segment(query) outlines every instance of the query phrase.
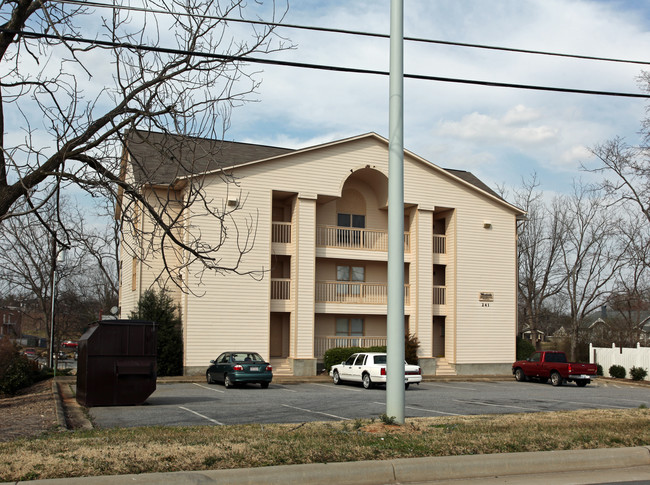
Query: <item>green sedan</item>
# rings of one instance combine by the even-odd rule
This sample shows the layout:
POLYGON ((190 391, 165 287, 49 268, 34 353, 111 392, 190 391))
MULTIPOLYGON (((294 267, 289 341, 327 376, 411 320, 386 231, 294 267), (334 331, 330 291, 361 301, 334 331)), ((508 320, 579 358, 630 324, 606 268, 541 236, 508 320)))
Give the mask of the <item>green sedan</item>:
POLYGON ((272 366, 267 362, 257 352, 224 352, 217 359, 210 361, 211 364, 206 372, 206 378, 208 385, 218 381, 223 382, 226 388, 230 388, 237 384, 254 383, 259 383, 263 389, 268 388, 273 376, 272 371, 272 366))

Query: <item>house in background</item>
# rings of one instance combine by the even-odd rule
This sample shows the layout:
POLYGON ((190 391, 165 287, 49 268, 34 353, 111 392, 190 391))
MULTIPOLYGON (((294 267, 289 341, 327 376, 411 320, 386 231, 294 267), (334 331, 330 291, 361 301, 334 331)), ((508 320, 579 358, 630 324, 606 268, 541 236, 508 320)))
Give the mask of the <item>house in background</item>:
MULTIPOLYGON (((178 263, 178 283, 188 291, 180 291, 157 278, 163 265, 161 253, 149 250, 162 245, 143 209, 134 204, 121 206, 149 239, 136 239, 125 224, 121 250, 120 315, 128 316, 146 289, 167 285, 182 311, 185 374, 201 374, 220 352, 235 349, 255 350, 272 361, 274 372, 298 375, 316 375, 321 369, 324 352, 333 347, 382 345, 386 343, 388 232, 388 140, 373 133, 297 150, 203 139, 186 140, 184 149, 172 149, 167 135, 133 130, 128 134, 123 157, 124 176, 141 184, 143 194, 157 194, 147 200, 171 206, 199 186, 214 206, 235 208, 232 219, 242 227, 253 218, 257 223, 254 245, 240 263, 239 272, 264 272, 261 278, 231 274, 204 274, 184 255, 170 251, 166 256, 168 264, 178 263), (236 191, 224 175, 226 171, 237 178, 236 191)), ((441 168, 406 150, 404 156, 404 205, 405 331, 419 338, 419 360, 425 374, 508 374, 515 357, 517 326, 517 221, 524 212, 502 199, 469 172, 441 168)), ((195 203, 184 217, 188 229, 215 243, 222 236, 220 225, 195 203)), ((225 265, 234 264, 240 254, 234 237, 226 238, 218 253, 225 265)))

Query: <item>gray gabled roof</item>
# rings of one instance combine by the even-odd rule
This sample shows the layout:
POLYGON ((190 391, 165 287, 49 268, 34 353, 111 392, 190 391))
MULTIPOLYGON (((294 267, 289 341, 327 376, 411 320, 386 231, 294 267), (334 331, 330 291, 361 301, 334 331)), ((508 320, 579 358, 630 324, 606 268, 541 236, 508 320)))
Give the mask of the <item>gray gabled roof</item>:
MULTIPOLYGON (((180 178, 225 169, 250 162, 254 162, 301 151, 293 149, 254 144, 185 136, 140 130, 132 130, 125 134, 126 150, 130 156, 133 172, 137 183, 155 185, 168 185, 180 178)), ((450 174, 504 202, 503 198, 470 172, 460 170, 439 168, 450 174)))
POLYGON ((125 135, 126 147, 136 182, 154 185, 168 185, 178 178, 225 168, 251 161, 263 159, 292 152, 292 149, 203 138, 190 137, 140 130, 132 130, 125 135))

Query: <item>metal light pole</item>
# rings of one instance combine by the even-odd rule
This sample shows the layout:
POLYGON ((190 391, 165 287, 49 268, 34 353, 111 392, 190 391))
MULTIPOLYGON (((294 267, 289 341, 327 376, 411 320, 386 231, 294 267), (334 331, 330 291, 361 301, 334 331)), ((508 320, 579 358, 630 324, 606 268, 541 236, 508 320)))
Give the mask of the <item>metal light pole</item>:
POLYGON ((396 423, 403 424, 405 416, 405 376, 404 359, 405 353, 404 330, 404 175, 403 160, 404 156, 403 139, 403 0, 391 0, 389 107, 389 171, 388 194, 388 297, 387 320, 387 362, 386 415, 395 418, 396 423))

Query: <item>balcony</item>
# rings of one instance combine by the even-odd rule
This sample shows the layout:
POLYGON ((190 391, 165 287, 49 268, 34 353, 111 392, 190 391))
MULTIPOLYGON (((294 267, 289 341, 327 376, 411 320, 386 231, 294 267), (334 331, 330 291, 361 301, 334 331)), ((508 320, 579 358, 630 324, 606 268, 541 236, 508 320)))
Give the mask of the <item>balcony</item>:
POLYGON ((287 278, 271 278, 271 300, 290 300, 291 298, 290 289, 291 291, 291 280, 287 278))
POLYGON ((291 243, 291 222, 282 222, 272 221, 272 243, 283 243, 287 244, 291 243))
POLYGON ((434 305, 446 305, 446 286, 442 286, 434 285, 433 290, 433 299, 432 301, 434 305))
POLYGON ((433 234, 433 254, 447 254, 446 247, 446 235, 433 234))
POLYGON ((384 346, 387 344, 387 340, 385 336, 366 337, 362 336, 329 336, 325 337, 315 337, 315 348, 314 350, 316 358, 323 358, 325 352, 330 349, 340 347, 344 348, 353 347, 363 347, 384 346))
MULTIPOLYGON (((388 232, 386 231, 356 228, 350 228, 334 226, 317 226, 316 237, 316 246, 337 248, 388 252, 388 232)), ((405 252, 410 252, 410 233, 404 232, 404 248, 405 252)))
MULTIPOLYGON (((348 282, 344 281, 333 281, 329 282, 316 282, 316 301, 324 303, 365 304, 375 304, 386 305, 388 300, 388 284, 382 283, 348 282)), ((410 285, 404 285, 404 295, 405 305, 410 304, 410 285)))

